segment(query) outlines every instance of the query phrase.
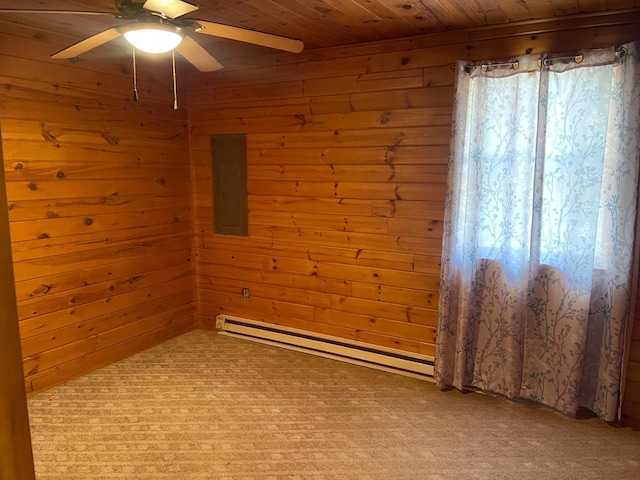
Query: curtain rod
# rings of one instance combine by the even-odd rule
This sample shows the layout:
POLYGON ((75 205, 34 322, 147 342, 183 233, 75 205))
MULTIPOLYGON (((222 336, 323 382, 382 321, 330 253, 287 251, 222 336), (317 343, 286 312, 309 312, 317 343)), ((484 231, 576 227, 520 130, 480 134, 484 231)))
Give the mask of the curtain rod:
MULTIPOLYGON (((538 60, 538 67, 552 65, 554 61, 573 61, 578 64, 584 60, 584 56, 581 52, 577 54, 573 55, 558 56, 541 54, 540 58, 538 60)), ((519 60, 513 60, 515 61, 503 62, 492 62, 470 63, 465 68, 466 73, 470 73, 471 69, 479 66, 482 72, 486 72, 491 67, 510 67, 514 70, 518 70, 519 66, 519 60)), ((626 54, 626 49, 622 46, 616 47, 615 55, 616 59, 621 60, 626 54)))

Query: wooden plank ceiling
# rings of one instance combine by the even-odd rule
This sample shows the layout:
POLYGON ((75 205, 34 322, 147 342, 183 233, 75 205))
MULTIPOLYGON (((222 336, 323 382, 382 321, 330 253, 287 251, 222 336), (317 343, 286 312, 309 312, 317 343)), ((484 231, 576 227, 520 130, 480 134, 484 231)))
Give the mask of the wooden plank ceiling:
MULTIPOLYGON (((479 28, 487 26, 575 15, 586 15, 635 9, 634 14, 639 14, 640 0, 236 0, 192 0, 200 9, 187 17, 217 22, 302 39, 307 49, 330 47, 460 29, 479 28)), ((36 28, 45 34, 49 32, 62 36, 60 41, 72 43, 124 21, 108 16, 101 17, 81 15, 5 14, 0 14, 0 20, 36 28)), ((13 0, 0 0, 0 8, 66 9, 116 11, 113 0, 23 0, 18 4, 13 0)), ((197 40, 220 60, 272 53, 270 49, 252 46, 229 40, 221 40, 203 35, 197 35, 197 40)))

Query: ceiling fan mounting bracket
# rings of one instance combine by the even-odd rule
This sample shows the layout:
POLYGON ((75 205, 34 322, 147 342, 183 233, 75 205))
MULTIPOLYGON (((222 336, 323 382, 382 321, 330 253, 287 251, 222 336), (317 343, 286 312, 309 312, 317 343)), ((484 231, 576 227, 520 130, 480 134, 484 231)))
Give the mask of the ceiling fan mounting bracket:
POLYGON ((144 12, 143 6, 145 2, 135 2, 131 0, 115 0, 115 8, 119 11, 121 15, 117 15, 118 18, 132 18, 136 17, 144 12))

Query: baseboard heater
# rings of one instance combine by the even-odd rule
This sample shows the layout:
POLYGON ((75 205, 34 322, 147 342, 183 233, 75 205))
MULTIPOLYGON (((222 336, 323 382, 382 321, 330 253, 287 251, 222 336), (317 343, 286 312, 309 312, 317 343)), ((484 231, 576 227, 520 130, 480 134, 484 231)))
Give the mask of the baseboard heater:
POLYGON ((433 357, 395 349, 377 346, 365 343, 317 333, 262 322, 224 315, 217 315, 216 320, 216 327, 219 334, 276 346, 372 368, 422 379, 433 381, 433 369, 434 361, 433 357))

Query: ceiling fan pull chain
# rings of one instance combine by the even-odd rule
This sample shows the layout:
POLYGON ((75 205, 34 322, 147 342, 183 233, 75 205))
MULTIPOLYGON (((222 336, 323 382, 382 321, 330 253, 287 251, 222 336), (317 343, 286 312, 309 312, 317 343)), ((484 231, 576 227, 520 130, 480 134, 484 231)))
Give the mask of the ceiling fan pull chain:
POLYGON ((173 82, 174 104, 173 109, 178 111, 177 92, 176 71, 175 54, 175 50, 172 50, 172 64, 173 82))
POLYGON ((133 96, 133 100, 137 102, 138 101, 137 80, 136 60, 135 47, 132 47, 133 70, 133 81, 134 87, 133 96))

